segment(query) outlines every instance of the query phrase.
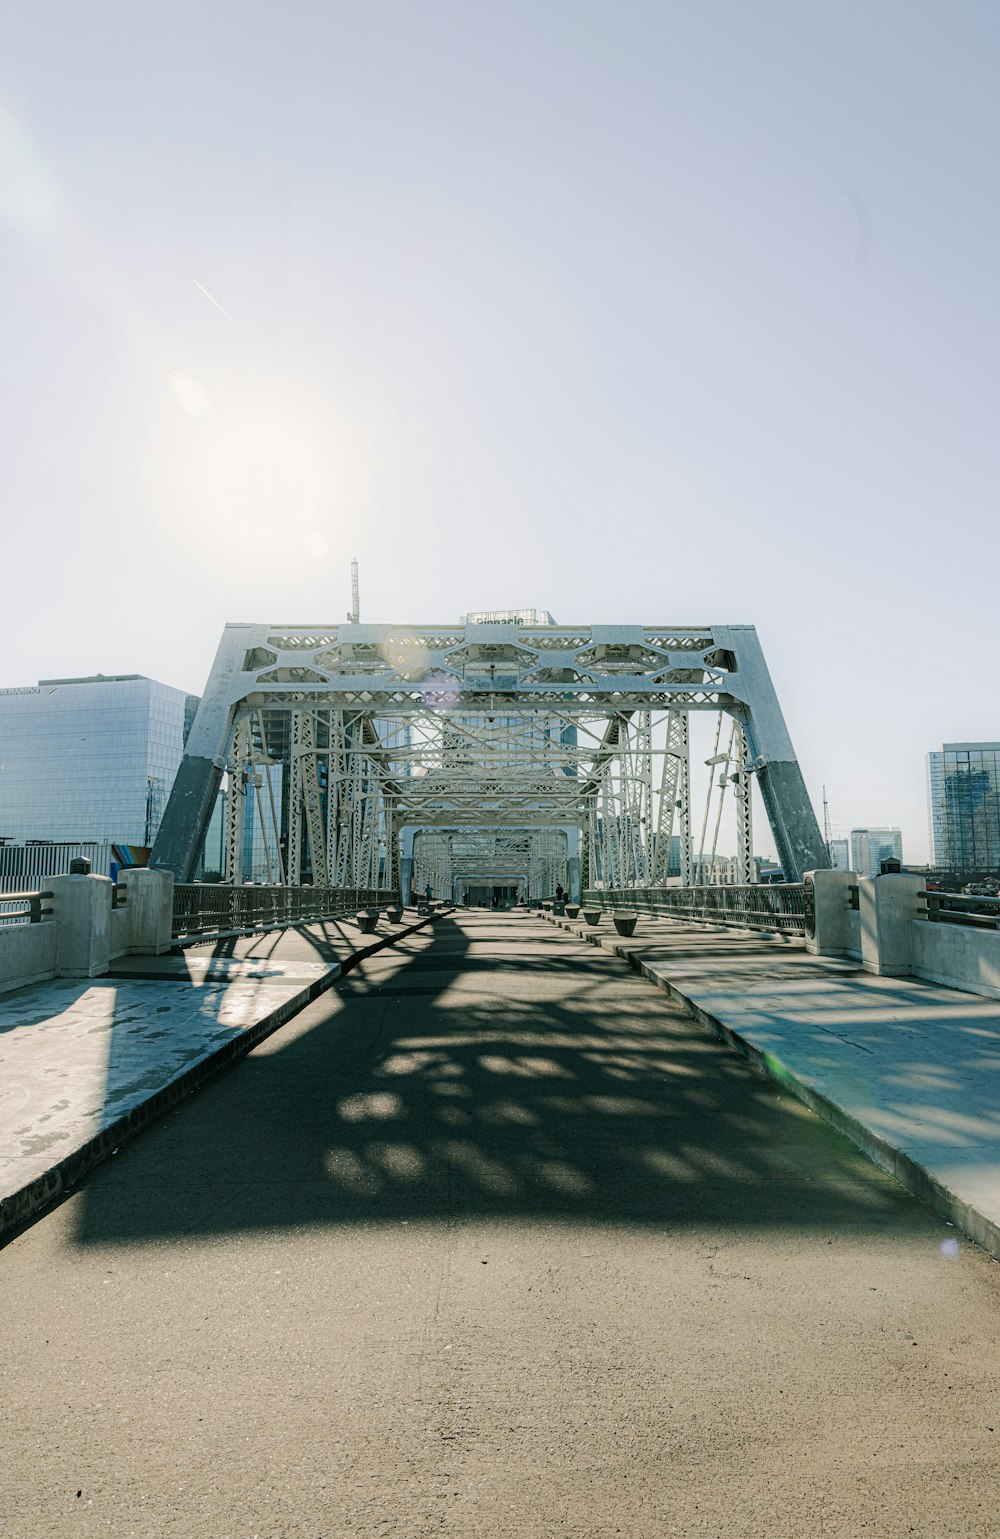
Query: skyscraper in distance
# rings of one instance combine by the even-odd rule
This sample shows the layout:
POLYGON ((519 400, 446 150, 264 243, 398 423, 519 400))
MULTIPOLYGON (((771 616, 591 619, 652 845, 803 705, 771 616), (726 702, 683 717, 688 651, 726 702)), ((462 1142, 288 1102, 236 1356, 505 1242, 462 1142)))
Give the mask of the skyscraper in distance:
POLYGON ((850 835, 851 857, 851 868, 858 876, 875 876, 879 874, 884 860, 902 860, 902 837, 899 828, 860 828, 852 830, 850 835))
POLYGON ((941 750, 927 753, 928 808, 933 859, 936 865, 953 870, 1000 870, 1000 742, 943 743, 941 750))
POLYGON ((12 840, 111 840, 140 846, 152 844, 181 758, 196 699, 183 691, 137 675, 42 680, 36 685, 0 689, 0 836, 12 840))

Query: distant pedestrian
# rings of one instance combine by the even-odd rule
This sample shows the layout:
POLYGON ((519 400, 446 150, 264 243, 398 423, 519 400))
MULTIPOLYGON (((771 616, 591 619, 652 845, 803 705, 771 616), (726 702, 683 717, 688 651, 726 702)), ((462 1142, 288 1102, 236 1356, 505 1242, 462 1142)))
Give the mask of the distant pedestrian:
POLYGON ((428 902, 430 902, 433 896, 431 883, 428 882, 425 889, 425 897, 428 902))
POLYGON ((557 884, 555 891, 555 898, 557 902, 563 901, 564 895, 564 890, 561 884, 557 884))

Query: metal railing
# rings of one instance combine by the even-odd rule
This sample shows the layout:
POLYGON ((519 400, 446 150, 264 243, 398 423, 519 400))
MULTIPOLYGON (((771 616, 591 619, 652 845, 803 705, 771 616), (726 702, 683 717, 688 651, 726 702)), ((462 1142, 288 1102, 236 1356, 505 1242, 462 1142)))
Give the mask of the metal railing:
POLYGON ((975 927, 991 930, 1000 929, 1000 899, 982 895, 953 894, 927 889, 919 895, 926 907, 926 912, 920 916, 931 922, 935 922, 975 927))
POLYGON ((352 915, 366 909, 383 909, 399 902, 398 891, 365 889, 340 889, 323 887, 235 886, 196 883, 174 885, 172 935, 175 939, 226 932, 247 932, 285 926, 318 919, 352 915))
POLYGON ((27 923, 39 923, 53 914, 52 906, 43 906, 46 900, 51 900, 54 894, 50 891, 37 891, 35 892, 6 893, 0 894, 0 925, 11 925, 27 923))
POLYGON ((581 908, 632 913, 727 925, 742 928, 779 930, 794 934, 811 934, 814 912, 812 887, 807 884, 775 884, 707 886, 648 889, 602 889, 585 892, 581 908))

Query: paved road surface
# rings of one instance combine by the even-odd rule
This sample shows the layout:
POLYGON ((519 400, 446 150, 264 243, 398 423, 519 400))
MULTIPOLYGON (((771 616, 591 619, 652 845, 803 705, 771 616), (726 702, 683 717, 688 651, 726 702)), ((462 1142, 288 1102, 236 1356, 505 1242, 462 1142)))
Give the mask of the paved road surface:
POLYGON ((1000 1524, 1000 1269, 918 1205, 790 1097, 752 1072, 619 961, 528 917, 485 914, 446 919, 364 964, 247 1058, 129 1146, 58 1207, 0 1251, 0 1532, 5 1538, 296 1539, 720 1536, 730 1539, 991 1535, 1000 1524))

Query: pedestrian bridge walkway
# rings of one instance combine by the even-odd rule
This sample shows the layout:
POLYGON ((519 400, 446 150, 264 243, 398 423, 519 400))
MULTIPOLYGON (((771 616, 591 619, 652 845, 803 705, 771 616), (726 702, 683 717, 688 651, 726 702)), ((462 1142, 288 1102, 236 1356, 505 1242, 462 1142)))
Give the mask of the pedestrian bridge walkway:
MULTIPOLYGON (((379 1068, 375 1087, 337 1104, 341 1141, 316 1159, 349 1214, 352 1190, 378 1189, 380 1205, 434 1204, 432 1172, 446 1172, 449 1202, 457 1188, 549 1212, 656 1213, 681 1200, 685 1166, 695 1157, 660 1145, 666 1127, 660 1103, 678 1081, 698 1080, 696 1099, 708 1109, 737 1065, 718 1038, 797 1095, 880 1165, 991 1251, 1000 1256, 1000 1003, 922 982, 873 976, 844 962, 811 956, 798 939, 644 918, 628 941, 567 919, 456 911, 418 939, 413 923, 383 924, 372 942, 340 920, 191 948, 178 957, 123 959, 110 979, 50 982, 0 999, 0 1185, 8 1226, 34 1210, 222 1065, 233 1063, 378 947, 393 944, 393 980, 379 981, 377 995, 399 1041, 379 1068), (715 1035, 684 1028, 685 1047, 658 1038, 665 1025, 648 983, 658 984, 715 1035), (603 1159, 597 1172, 588 1163, 602 1132, 633 1149, 629 1183, 603 1159), (394 1151, 381 1171, 362 1152, 375 1131, 394 1151), (607 952, 627 958, 648 982, 631 981, 607 952), (427 1024, 414 1034, 407 1024, 415 1010, 427 1024), (493 975, 505 980, 501 996, 489 987, 493 975)), ((255 1126, 274 1113, 269 1067, 259 1070, 255 1126)), ((719 1112, 705 1112, 704 1159, 718 1167, 719 1112)), ((369 985, 341 980, 341 998, 358 1006, 369 985)), ((734 1196, 748 1174, 731 1171, 734 1196)))
MULTIPOLYGON (((990 1260, 805 1107, 778 1078, 757 1075, 730 1045, 620 959, 530 914, 456 913, 395 932, 392 945, 360 957, 345 933, 273 935, 142 966, 162 976, 99 981, 149 1021, 148 1094, 155 1095, 157 1028, 217 988, 283 989, 291 972, 354 964, 250 1052, 126 1143, 0 1252, 5 1467, 0 1528, 13 1536, 233 1534, 590 1539, 738 1534, 745 1539, 989 1532, 995 1495, 995 1387, 1000 1369, 1000 1287, 990 1260)), ((920 1103, 931 1112, 934 1087, 910 992, 873 988, 785 943, 650 924, 633 943, 703 1009, 742 1000, 744 1035, 786 1009, 785 1041, 826 1031, 829 1056, 869 1058, 880 1012, 901 1042, 899 1098, 921 1064, 920 1103)), ((66 1063, 95 1027, 43 1015, 53 985, 3 1000, 7 1069, 31 1032, 56 1034, 66 1063)), ((996 1005, 928 989, 942 1032, 980 1042, 980 1077, 996 1046, 996 1005)), ((117 1005, 95 1034, 113 1064, 117 1005)), ((61 1123, 51 1103, 24 1141, 61 1123)), ((939 1060, 941 1107, 954 1086, 939 1060)))

